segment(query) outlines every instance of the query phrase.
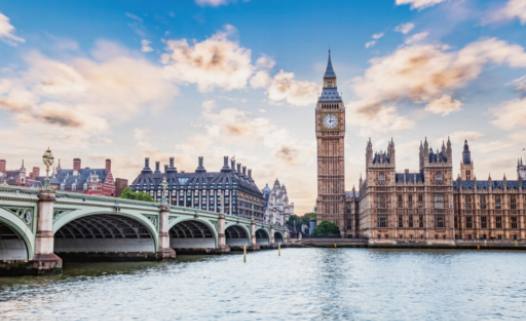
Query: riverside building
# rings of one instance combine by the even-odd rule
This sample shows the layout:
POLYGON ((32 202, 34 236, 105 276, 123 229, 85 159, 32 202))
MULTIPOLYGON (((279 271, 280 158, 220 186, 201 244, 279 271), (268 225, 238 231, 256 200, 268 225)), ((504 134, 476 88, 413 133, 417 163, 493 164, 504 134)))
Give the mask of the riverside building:
POLYGON ((150 168, 149 158, 145 159, 144 167, 130 186, 131 190, 145 192, 152 196, 157 201, 161 201, 162 193, 162 181, 166 179, 168 194, 168 200, 170 204, 179 206, 197 208, 205 210, 259 220, 263 221, 264 198, 252 177, 252 170, 225 156, 223 164, 219 171, 210 172, 205 169, 203 157, 199 157, 196 170, 192 172, 177 171, 173 158, 169 158, 169 164, 164 167, 164 171, 161 171, 160 162, 156 162, 154 170, 150 168))

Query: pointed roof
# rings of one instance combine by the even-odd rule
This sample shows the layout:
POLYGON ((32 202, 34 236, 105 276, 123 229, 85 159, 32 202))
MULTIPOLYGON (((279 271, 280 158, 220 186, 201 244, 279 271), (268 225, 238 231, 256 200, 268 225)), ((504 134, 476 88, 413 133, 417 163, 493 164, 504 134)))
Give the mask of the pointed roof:
POLYGON ((328 60, 325 73, 324 76, 324 78, 336 78, 336 75, 333 68, 331 58, 331 52, 329 48, 328 55, 328 60))

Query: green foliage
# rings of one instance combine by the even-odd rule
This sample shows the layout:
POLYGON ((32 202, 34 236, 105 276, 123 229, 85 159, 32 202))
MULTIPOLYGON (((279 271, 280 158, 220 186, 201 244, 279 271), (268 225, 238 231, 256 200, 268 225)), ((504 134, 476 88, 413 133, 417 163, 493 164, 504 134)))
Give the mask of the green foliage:
POLYGON ((340 236, 340 232, 338 227, 335 223, 327 221, 323 221, 319 224, 318 224, 315 230, 314 236, 321 237, 338 237, 340 236))
POLYGON ((148 193, 142 192, 138 192, 134 191, 129 188, 125 188, 120 194, 120 198, 136 200, 153 202, 154 200, 148 193))

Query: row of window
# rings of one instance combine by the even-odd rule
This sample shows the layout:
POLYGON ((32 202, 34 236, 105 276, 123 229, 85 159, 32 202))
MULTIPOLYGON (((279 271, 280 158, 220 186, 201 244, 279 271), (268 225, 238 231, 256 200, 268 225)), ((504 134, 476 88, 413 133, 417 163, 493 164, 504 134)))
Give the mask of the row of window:
MULTIPOLYGON (((518 209, 518 199, 517 195, 501 195, 498 194, 494 195, 464 195, 464 209, 473 209, 476 207, 475 204, 477 197, 479 202, 481 210, 488 208, 488 202, 492 197, 495 210, 496 209, 501 209, 507 200, 510 209, 518 209)), ((526 202, 526 194, 525 197, 525 204, 526 202)))
MULTIPOLYGON (((425 224, 423 215, 420 215, 417 217, 418 221, 410 214, 407 221, 407 226, 404 226, 403 216, 398 216, 398 222, 397 226, 400 228, 408 227, 409 228, 413 228, 417 227, 420 228, 424 228, 425 224)), ((377 217, 377 228, 387 228, 391 226, 389 226, 388 215, 383 214, 379 214, 377 217)), ((434 214, 434 228, 445 228, 445 214, 434 214)))
MULTIPOLYGON (((477 217, 469 216, 465 216, 464 221, 464 227, 469 229, 474 228, 477 224, 482 229, 491 228, 490 223, 488 216, 480 216, 478 221, 477 217)), ((510 225, 506 224, 506 220, 504 220, 502 216, 495 216, 495 221, 494 228, 499 229, 508 228, 515 229, 519 229, 519 220, 517 216, 511 216, 509 220, 509 224, 510 225)), ((455 229, 458 225, 458 219, 456 216, 455 221, 455 229)))

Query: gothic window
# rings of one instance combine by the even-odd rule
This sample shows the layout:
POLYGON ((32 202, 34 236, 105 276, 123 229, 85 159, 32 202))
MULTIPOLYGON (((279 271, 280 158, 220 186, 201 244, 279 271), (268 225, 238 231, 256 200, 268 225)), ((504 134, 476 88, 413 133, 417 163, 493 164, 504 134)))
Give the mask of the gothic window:
POLYGON ((495 209, 501 209, 501 196, 499 195, 495 195, 495 209))
POLYGON ((517 209, 517 203, 516 196, 514 195, 510 195, 510 209, 517 209))
POLYGON ((473 217, 471 216, 466 216, 466 228, 470 228, 469 229, 473 228, 473 217))
POLYGON ((419 215, 419 227, 422 228, 424 227, 424 217, 423 215, 419 215))
POLYGON ((502 227, 502 216, 496 216, 495 224, 497 229, 501 229, 502 227))
POLYGON ((384 228, 388 227, 388 224, 387 215, 378 215, 378 220, 377 224, 378 228, 384 228))
POLYGON ((472 196, 470 195, 465 195, 465 209, 470 210, 472 209, 472 196))
POLYGON ((436 209, 444 209, 444 195, 442 194, 434 194, 433 197, 433 208, 436 209))
POLYGON ((400 209, 404 208, 403 207, 403 195, 399 194, 397 197, 397 207, 400 209))
POLYGON ((379 208, 383 209, 387 208, 387 205, 386 196, 382 194, 379 194, 377 200, 377 208, 379 208))
POLYGON ((399 228, 403 228, 403 217, 404 216, 400 215, 398 217, 398 226, 399 228))
POLYGON ((409 228, 413 228, 413 217, 414 216, 410 215, 408 217, 408 226, 409 228))
POLYGON ((443 172, 439 171, 435 173, 435 183, 438 184, 442 184, 444 180, 443 172))
POLYGON ((518 227, 518 223, 517 216, 513 216, 509 219, 511 219, 511 228, 513 229, 517 229, 518 227))
POLYGON ((487 216, 481 216, 481 228, 486 229, 488 227, 487 220, 487 216))
POLYGON ((435 215, 435 228, 444 228, 445 226, 445 216, 443 215, 435 215))
POLYGON ((409 194, 411 195, 408 195, 408 208, 412 208, 413 206, 413 195, 409 194))
POLYGON ((385 176, 384 172, 379 172, 378 177, 378 181, 379 185, 384 185, 385 183, 385 176))
POLYGON ((481 209, 485 209, 487 208, 486 197, 485 195, 480 195, 480 205, 481 209))

